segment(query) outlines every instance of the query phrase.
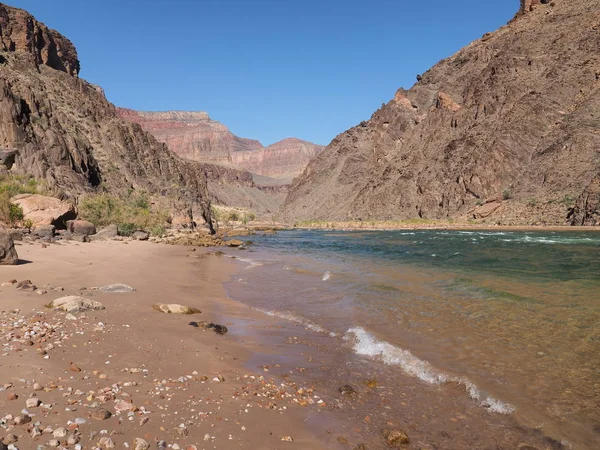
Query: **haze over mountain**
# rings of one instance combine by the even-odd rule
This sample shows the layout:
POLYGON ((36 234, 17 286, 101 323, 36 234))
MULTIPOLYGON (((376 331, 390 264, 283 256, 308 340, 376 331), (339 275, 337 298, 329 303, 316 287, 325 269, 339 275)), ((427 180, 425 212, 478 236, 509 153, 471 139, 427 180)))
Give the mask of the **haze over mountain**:
POLYGON ((118 107, 118 112, 122 118, 139 124, 145 130, 151 133, 160 141, 166 143, 172 151, 185 158, 202 162, 213 163, 248 171, 271 179, 260 178, 261 183, 278 185, 291 183, 291 180, 302 172, 310 160, 321 152, 324 147, 294 138, 287 138, 265 148, 259 141, 236 136, 224 125, 210 118, 208 113, 201 111, 195 112, 177 111, 155 112, 140 112, 118 107))
POLYGON ((418 77, 418 82, 409 90, 398 89, 393 99, 373 114, 372 118, 337 136, 294 182, 283 208, 283 216, 290 220, 333 220, 474 219, 506 224, 566 224, 591 225, 600 223, 600 7, 600 2, 593 0, 522 0, 520 11, 510 23, 472 43, 418 77))

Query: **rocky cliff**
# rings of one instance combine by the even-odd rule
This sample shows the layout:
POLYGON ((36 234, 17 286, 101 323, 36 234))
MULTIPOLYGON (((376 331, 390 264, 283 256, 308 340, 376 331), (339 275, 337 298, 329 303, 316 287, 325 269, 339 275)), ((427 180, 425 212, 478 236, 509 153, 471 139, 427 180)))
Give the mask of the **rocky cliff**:
POLYGON ((313 160, 293 185, 283 208, 283 215, 290 220, 380 220, 460 218, 507 224, 569 224, 590 225, 599 223, 600 171, 600 4, 597 0, 522 0, 520 11, 508 25, 479 39, 417 77, 418 81, 410 90, 400 89, 392 100, 366 121, 336 137, 326 150, 313 160))
POLYGON ((80 66, 75 48, 69 40, 37 21, 28 12, 0 4, 0 149, 15 149, 17 153, 11 171, 35 176, 62 197, 76 197, 85 192, 94 192, 101 189, 116 193, 123 193, 133 189, 145 190, 163 199, 174 207, 185 207, 192 204, 197 216, 202 216, 210 222, 210 207, 205 166, 179 158, 138 125, 120 118, 114 106, 106 100, 101 89, 77 77, 80 66))
POLYGON ((322 151, 324 147, 294 138, 286 139, 264 148, 259 141, 239 137, 231 133, 225 125, 211 119, 206 112, 189 112, 179 111, 157 112, 139 112, 119 107, 119 113, 123 118, 141 125, 143 129, 153 134, 158 140, 167 144, 169 148, 184 158, 203 162, 214 163, 249 171, 255 174, 276 179, 283 184, 288 183, 303 171, 310 160, 322 151))

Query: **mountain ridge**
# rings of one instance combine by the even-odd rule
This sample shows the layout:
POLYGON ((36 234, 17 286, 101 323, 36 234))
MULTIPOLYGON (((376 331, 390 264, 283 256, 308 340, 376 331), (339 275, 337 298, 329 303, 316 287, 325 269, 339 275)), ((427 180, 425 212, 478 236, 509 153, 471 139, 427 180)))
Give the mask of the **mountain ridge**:
POLYGON ((239 137, 233 134, 226 125, 214 120, 204 111, 137 111, 125 108, 117 108, 121 117, 141 125, 143 129, 151 133, 160 141, 166 143, 169 148, 184 158, 208 163, 219 164, 238 169, 247 170, 255 174, 280 180, 282 184, 290 183, 293 178, 301 173, 310 159, 320 153, 324 147, 296 138, 286 138, 265 147, 258 140, 239 137))
POLYGON ((468 45, 418 77, 417 83, 407 90, 399 88, 393 99, 373 114, 370 119, 337 136, 324 151, 310 162, 302 175, 295 179, 281 211, 286 220, 361 220, 450 219, 473 220, 505 224, 596 224, 600 221, 598 181, 600 176, 600 122, 596 112, 600 106, 600 4, 590 0, 556 1, 522 0, 519 12, 508 24, 468 45))

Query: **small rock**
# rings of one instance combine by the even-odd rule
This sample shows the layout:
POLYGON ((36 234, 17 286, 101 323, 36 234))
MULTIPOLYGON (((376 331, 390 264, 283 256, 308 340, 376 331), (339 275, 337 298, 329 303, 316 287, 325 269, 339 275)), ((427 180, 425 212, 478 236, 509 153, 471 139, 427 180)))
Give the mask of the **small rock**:
POLYGON ((0 285, 3 287, 10 287, 15 285, 18 281, 14 279, 10 280, 6 282, 4 282, 0 285))
POLYGON ((15 425, 23 425, 28 423, 32 420, 30 416, 26 414, 23 414, 16 417, 15 417, 14 421, 15 425))
POLYGON ((108 450, 113 449, 115 448, 115 444, 111 437, 103 437, 101 438, 100 438, 97 445, 102 448, 108 450))
POLYGON ((33 408, 38 407, 41 403, 41 401, 37 398, 33 397, 35 398, 28 398, 26 401, 26 407, 29 408, 33 408))
POLYGON ((185 306, 177 304, 165 304, 159 303, 153 305, 152 308, 157 311, 170 314, 183 314, 188 315, 201 313, 201 311, 195 308, 189 306, 185 306))
POLYGON ((352 386, 348 385, 344 385, 340 387, 339 386, 338 390, 341 394, 346 395, 352 395, 356 394, 356 392, 354 388, 352 386))
POLYGON ((2 442, 6 445, 12 444, 17 442, 18 441, 18 437, 16 435, 12 434, 8 434, 3 440, 2 442))
POLYGON ((47 291, 44 289, 38 289, 34 292, 38 295, 43 295, 47 294, 47 291))
POLYGON ((229 247, 240 247, 244 245, 244 242, 240 240, 233 239, 225 242, 229 247))
POLYGON ((378 382, 376 378, 368 378, 370 379, 365 379, 364 382, 365 385, 370 388, 374 388, 378 386, 378 382))
POLYGON ((69 368, 70 371, 77 372, 81 372, 81 368, 77 365, 75 363, 71 362, 69 368))
POLYGON ((43 390, 43 386, 37 382, 33 384, 33 390, 35 391, 39 391, 43 390))
POLYGON ((141 231, 137 231, 132 234, 132 238, 135 240, 145 241, 149 239, 149 234, 145 232, 141 231))
POLYGON ((37 287, 30 281, 32 280, 22 280, 14 285, 15 289, 17 290, 32 291, 32 292, 37 290, 37 287))
POLYGON ((284 436, 280 439, 282 440, 280 441, 293 442, 293 438, 290 436, 284 436))
POLYGON ((148 442, 141 438, 135 438, 133 444, 134 450, 147 450, 151 447, 149 446, 148 442))
POLYGON ((398 429, 391 430, 387 429, 383 431, 383 436, 385 440, 389 447, 396 448, 400 448, 404 445, 410 442, 408 435, 402 430, 398 429))
POLYGON ((101 408, 92 412, 91 417, 96 420, 104 420, 108 419, 112 416, 111 412, 103 408, 101 408))
POLYGON ((55 429, 53 432, 53 437, 58 438, 63 438, 67 436, 68 432, 64 427, 62 427, 55 429))
POLYGON ((166 441, 162 440, 157 443, 157 448, 160 450, 166 450, 167 446, 167 445, 166 441))
POLYGON ((67 441, 66 440, 67 445, 73 445, 77 444, 80 440, 80 439, 79 435, 75 434, 68 436, 67 441))
POLYGON ((58 440, 54 439, 49 441, 47 445, 51 447, 58 447, 60 446, 60 442, 58 440))
POLYGON ((98 288, 97 291, 103 293, 127 293, 135 291, 135 289, 129 285, 123 284, 117 283, 119 284, 112 284, 104 286, 98 288))
POLYGON ((348 445, 349 443, 347 439, 341 436, 338 436, 337 439, 338 442, 343 445, 348 445))
POLYGON ((18 395, 15 393, 9 393, 7 396, 7 400, 9 401, 13 401, 18 399, 18 395))
POLYGON ((92 310, 102 310, 106 308, 99 302, 90 300, 80 296, 65 296, 67 297, 62 297, 51 302, 47 307, 54 309, 59 309, 71 313, 82 312, 92 310))
POLYGON ((190 322, 189 325, 198 328, 202 328, 206 330, 211 329, 213 329, 217 334, 222 335, 226 334, 228 332, 228 328, 224 325, 214 324, 216 323, 205 321, 201 321, 199 322, 190 322))

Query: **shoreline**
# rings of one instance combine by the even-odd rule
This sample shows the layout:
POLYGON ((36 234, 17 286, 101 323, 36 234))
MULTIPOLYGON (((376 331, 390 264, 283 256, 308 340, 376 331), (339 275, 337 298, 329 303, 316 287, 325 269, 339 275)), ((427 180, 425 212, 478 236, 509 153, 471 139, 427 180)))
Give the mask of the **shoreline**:
POLYGON ((393 224, 367 225, 359 223, 349 222, 334 222, 321 225, 296 226, 290 229, 309 230, 352 231, 360 230, 363 231, 384 231, 407 230, 437 230, 460 231, 504 231, 527 232, 600 232, 600 227, 588 226, 562 226, 554 225, 542 226, 520 225, 502 225, 456 224, 393 224))
MULTIPOLYGON (((139 437, 154 447, 164 440, 172 450, 228 448, 274 449, 285 448, 336 449, 387 448, 381 432, 387 428, 405 430, 412 440, 406 449, 463 448, 464 440, 448 440, 450 436, 476 426, 468 444, 477 448, 499 424, 512 434, 511 443, 518 443, 518 422, 511 416, 493 416, 457 390, 443 386, 431 386, 354 353, 326 335, 309 330, 306 325, 271 316, 228 296, 225 284, 235 280, 247 267, 247 262, 237 260, 237 249, 206 249, 131 241, 105 241, 82 244, 77 243, 57 244, 25 243, 18 246, 19 255, 28 264, 3 268, 5 279, 30 279, 35 283, 61 285, 66 290, 42 295, 0 287, 0 330, 15 323, 28 323, 40 316, 57 331, 51 340, 30 345, 20 339, 4 340, 0 366, 10 368, 0 381, 0 409, 16 416, 32 393, 33 382, 43 384, 43 392, 33 391, 43 403, 39 410, 29 409, 44 426, 70 428, 77 419, 87 420, 69 433, 79 434, 83 448, 98 444, 99 439, 110 437, 119 448, 139 437), (54 297, 80 294, 105 304, 106 310, 76 314, 76 320, 69 320, 66 314, 43 308, 54 297), (162 314, 151 309, 151 305, 158 302, 183 304, 203 310, 197 315, 162 314), (230 328, 225 336, 188 326, 190 321, 213 320, 230 328), (101 294, 90 288, 111 283, 128 283, 138 290, 124 294, 101 294), (461 407, 446 417, 437 410, 450 397, 458 397, 461 407), (107 421, 94 421, 92 412, 102 407, 114 413, 107 421), (349 396, 338 391, 346 383, 356 387, 357 393, 349 396), (53 348, 42 356, 37 347, 45 348, 50 341, 53 348), (366 378, 377 380, 372 387, 364 384, 366 378), (19 396, 15 402, 6 399, 13 393, 19 396), (70 370, 73 362, 82 372, 70 370), (16 315, 11 312, 15 307, 23 310, 16 315)), ((3 431, 18 436, 18 445, 34 447, 51 439, 52 434, 30 438, 31 432, 20 425, 3 431)), ((541 448, 542 437, 523 430, 522 439, 541 448)))

